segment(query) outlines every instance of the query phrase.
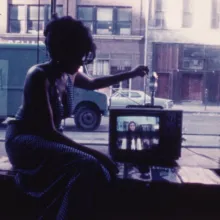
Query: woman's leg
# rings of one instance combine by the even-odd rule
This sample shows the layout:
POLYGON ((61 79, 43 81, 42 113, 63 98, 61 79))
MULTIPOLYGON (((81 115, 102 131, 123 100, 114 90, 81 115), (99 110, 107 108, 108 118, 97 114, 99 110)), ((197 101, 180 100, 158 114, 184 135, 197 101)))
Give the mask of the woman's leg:
POLYGON ((76 217, 75 219, 91 219, 87 216, 93 217, 95 213, 97 198, 104 195, 110 181, 110 176, 106 168, 101 165, 97 159, 92 156, 68 146, 46 140, 40 137, 32 135, 18 135, 6 144, 7 151, 11 161, 13 164, 19 171, 17 178, 18 185, 28 194, 35 197, 43 198, 46 200, 47 208, 43 215, 48 217, 49 220, 52 214, 57 213, 59 219, 69 219, 76 217))

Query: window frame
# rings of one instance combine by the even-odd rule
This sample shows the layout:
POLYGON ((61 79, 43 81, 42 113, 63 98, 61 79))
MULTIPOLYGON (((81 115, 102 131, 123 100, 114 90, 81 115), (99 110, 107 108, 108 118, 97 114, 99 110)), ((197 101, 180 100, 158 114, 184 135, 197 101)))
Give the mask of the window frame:
POLYGON ((96 22, 95 20, 96 24, 96 34, 103 35, 110 35, 114 34, 115 25, 114 24, 115 16, 114 7, 112 7, 98 6, 100 7, 96 7, 96 22), (98 20, 98 10, 101 9, 111 9, 112 13, 112 20, 105 20, 107 21, 103 20, 105 21, 102 20, 98 20), (111 32, 106 34, 102 33, 98 33, 98 29, 100 29, 102 28, 98 28, 99 23, 111 23, 110 26, 111 24, 112 28, 111 32))
POLYGON ((105 59, 97 58, 99 59, 95 59, 93 65, 93 76, 106 76, 110 75, 110 61, 109 59, 105 59), (99 72, 97 72, 98 67, 98 63, 100 62, 100 66, 101 64, 103 69, 104 62, 107 62, 108 64, 108 74, 99 74, 99 72))
POLYGON ((90 29, 93 34, 94 30, 96 30, 95 26, 96 27, 95 19, 96 21, 96 9, 95 7, 90 5, 91 6, 84 5, 80 5, 82 6, 77 6, 76 11, 77 18, 79 18, 79 8, 91 8, 92 10, 92 18, 91 20, 89 19, 82 20, 80 19, 84 24, 84 22, 88 23, 91 22, 92 26, 92 30, 90 29))
POLYGON ((78 5, 76 9, 77 11, 77 17, 79 20, 79 9, 82 8, 92 8, 93 11, 92 16, 92 20, 85 19, 85 20, 80 19, 82 22, 87 23, 91 22, 92 24, 93 29, 91 30, 92 34, 107 35, 126 35, 124 34, 119 34, 117 30, 120 22, 122 22, 122 21, 118 21, 118 16, 120 8, 121 9, 130 9, 130 19, 129 21, 123 21, 124 24, 126 22, 130 27, 129 34, 125 34, 127 35, 131 35, 132 33, 132 7, 126 6, 104 6, 98 5, 94 6, 88 5, 78 5), (98 26, 98 22, 102 22, 103 21, 98 21, 97 17, 98 9, 102 9, 100 8, 108 8, 113 10, 112 15, 112 21, 108 21, 112 23, 112 33, 102 34, 97 32, 98 26))
POLYGON ((154 13, 155 15, 153 16, 155 16, 154 20, 153 25, 155 28, 166 28, 166 22, 165 18, 166 8, 164 5, 164 0, 159 0, 155 0, 155 6, 154 4, 155 9, 154 13), (161 13, 161 18, 159 19, 160 18, 156 18, 159 13, 161 13), (157 25, 158 20, 159 22, 157 25), (160 1, 160 3, 158 2, 160 1))
POLYGON ((24 13, 27 9, 26 10, 26 5, 24 4, 9 4, 8 7, 8 19, 7 32, 10 33, 17 33, 15 34, 20 33, 24 33, 25 31, 26 30, 22 30, 22 20, 23 22, 24 24, 26 20, 25 16, 26 18, 25 14, 24 17, 21 21, 21 19, 16 18, 18 19, 11 19, 11 7, 14 7, 12 6, 16 7, 23 6, 24 8, 24 13), (11 21, 15 21, 20 22, 20 32, 14 32, 10 31, 11 23, 11 21))
MULTIPOLYGON (((8 7, 8 20, 7 33, 11 34, 15 33, 20 34, 28 34, 33 35, 37 34, 37 30, 35 33, 30 32, 28 27, 29 17, 29 8, 32 6, 37 6, 38 8, 38 5, 34 4, 9 4, 8 7), (25 27, 21 28, 20 32, 11 32, 10 30, 11 20, 16 20, 16 19, 12 19, 10 18, 11 14, 10 11, 12 6, 16 7, 20 6, 24 6, 24 11, 25 15, 24 16, 24 20, 19 20, 18 18, 17 21, 22 21, 24 22, 24 26, 25 27)), ((42 4, 39 6, 44 7, 44 20, 40 20, 41 22, 43 21, 43 28, 41 31, 40 29, 40 34, 43 34, 43 30, 44 28, 49 21, 50 15, 49 17, 50 9, 49 11, 50 5, 51 4, 42 4)), ((64 14, 64 8, 62 4, 60 4, 55 7, 59 8, 57 7, 62 7, 63 12, 64 14)))
MULTIPOLYGON (((29 23, 30 21, 35 22, 43 23, 42 25, 42 29, 43 30, 39 29, 39 33, 41 33, 42 35, 45 26, 46 24, 45 18, 46 18, 47 9, 47 5, 41 5, 39 6, 43 8, 43 19, 40 19, 39 22, 37 17, 37 20, 33 19, 30 19, 30 8, 33 7, 37 7, 37 8, 39 11, 38 6, 39 5, 33 4, 34 5, 30 4, 32 5, 27 5, 27 19, 26 17, 27 24, 27 28, 26 26, 27 33, 32 34, 34 33, 30 32, 34 30, 30 30, 29 27, 29 23)), ((36 35, 38 31, 36 29, 36 35)))
POLYGON ((210 24, 212 29, 220 29, 220 0, 212 0, 211 3, 211 19, 210 23, 212 24, 210 24))
POLYGON ((130 28, 130 30, 129 34, 125 34, 127 35, 131 35, 132 29, 132 7, 116 7, 115 14, 114 13, 115 17, 114 30, 117 35, 124 35, 119 33, 121 32, 118 32, 118 30, 119 24, 123 23, 124 24, 128 24, 130 28), (124 21, 126 20, 120 21, 119 22, 118 16, 119 18, 119 13, 120 9, 123 10, 130 10, 130 20, 124 21))
POLYGON ((130 97, 133 98, 142 98, 141 94, 137 92, 131 91, 130 92, 130 97), (137 95, 135 96, 132 95, 137 95))
POLYGON ((182 28, 192 28, 193 24, 193 18, 194 6, 193 1, 195 0, 182 0, 183 7, 182 14, 182 28), (186 19, 190 18, 190 22, 188 22, 188 20, 186 19), (191 9, 189 8, 191 7, 191 9), (190 5, 191 3, 191 6, 190 5))

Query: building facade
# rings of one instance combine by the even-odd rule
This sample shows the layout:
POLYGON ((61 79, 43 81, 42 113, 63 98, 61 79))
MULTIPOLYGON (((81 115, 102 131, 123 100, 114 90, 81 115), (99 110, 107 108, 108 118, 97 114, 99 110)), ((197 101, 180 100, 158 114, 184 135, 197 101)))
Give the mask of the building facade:
MULTIPOLYGON (((150 71, 157 71, 159 75, 159 80, 157 92, 156 96, 173 99, 175 102, 190 101, 220 103, 220 66, 218 63, 220 59, 220 0, 134 0, 119 0, 115 1, 107 0, 57 0, 57 11, 58 15, 70 15, 81 20, 90 28, 97 47, 97 57, 93 64, 88 66, 89 73, 96 77, 103 75, 116 74, 122 71, 128 70, 139 64, 148 64, 150 71)), ((0 15, 0 42, 30 43, 39 41, 43 44, 43 30, 50 17, 50 0, 40 0, 40 7, 38 7, 39 0, 1 0, 0 15)), ((142 78, 138 77, 133 79, 122 82, 114 87, 128 88, 133 89, 144 90, 146 83, 142 78)))
POLYGON ((219 63, 220 57, 220 0, 149 0, 147 14, 148 21, 146 30, 147 42, 146 48, 147 52, 147 59, 150 69, 157 71, 159 75, 159 79, 157 95, 161 97, 172 98, 175 102, 190 101, 215 103, 220 104, 220 67, 219 63))
MULTIPOLYGON (((90 28, 97 47, 97 57, 93 65, 89 65, 88 68, 89 73, 96 77, 103 75, 116 74, 122 71, 128 70, 144 62, 144 41, 145 27, 144 0, 125 0, 127 1, 121 0, 114 1, 108 0, 57 0, 57 11, 58 15, 70 15, 81 20, 90 28)), ((0 14, 0 41, 3 42, 28 43, 33 43, 38 41, 42 44, 44 40, 43 33, 44 28, 50 17, 50 0, 40 0, 40 8, 38 7, 39 1, 37 0, 1 0, 0 14), (38 30, 38 24, 39 26, 39 33, 38 30)), ((139 77, 113 86, 116 88, 120 87, 124 88, 143 89, 144 83, 142 79, 139 77)))

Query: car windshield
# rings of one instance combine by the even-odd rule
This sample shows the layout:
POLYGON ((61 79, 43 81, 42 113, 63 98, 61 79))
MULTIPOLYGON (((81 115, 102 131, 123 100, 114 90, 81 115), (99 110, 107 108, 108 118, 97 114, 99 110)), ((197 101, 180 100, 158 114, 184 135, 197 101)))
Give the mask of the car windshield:
MULTIPOLYGON (((112 86, 93 91, 78 88, 74 88, 74 108, 78 111, 73 111, 71 116, 63 121, 64 132, 67 136, 76 141, 92 148, 97 148, 101 146, 103 152, 108 152, 109 134, 109 109, 131 105, 138 105, 151 104, 153 95, 155 105, 159 105, 168 110, 183 110, 182 139, 182 157, 189 157, 188 165, 196 165, 200 167, 216 168, 220 167, 220 49, 220 1, 208 0, 204 1, 198 0, 139 0, 131 1, 123 0, 113 1, 109 0, 97 1, 93 0, 87 1, 83 0, 79 1, 60 0, 55 3, 58 16, 69 15, 82 21, 90 30, 97 48, 96 57, 93 63, 81 67, 79 71, 83 72, 93 79, 101 77, 107 77, 130 71, 139 65, 147 65, 149 69, 149 77, 135 77, 116 83, 112 86), (157 72, 158 78, 153 84, 151 77, 153 72, 157 72), (146 97, 142 96, 146 92, 146 97)), ((5 122, 14 117, 22 101, 22 95, 25 76, 28 70, 32 65, 50 60, 49 54, 46 50, 44 42, 43 30, 51 17, 51 0, 22 0, 16 1, 0 0, 0 116, 3 123, 0 132, 3 142, 1 142, 2 156, 6 155, 4 148, 5 122)))

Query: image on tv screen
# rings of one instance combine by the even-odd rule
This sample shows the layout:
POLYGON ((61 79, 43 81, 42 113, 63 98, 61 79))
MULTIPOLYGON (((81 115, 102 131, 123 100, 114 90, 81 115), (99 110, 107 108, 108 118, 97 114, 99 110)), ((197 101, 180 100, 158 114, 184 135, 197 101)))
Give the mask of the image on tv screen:
POLYGON ((117 125, 116 132, 117 130, 116 143, 117 149, 124 150, 140 151, 143 150, 150 150, 158 146, 159 144, 159 130, 160 128, 159 117, 153 116, 118 116, 117 119, 117 125))

